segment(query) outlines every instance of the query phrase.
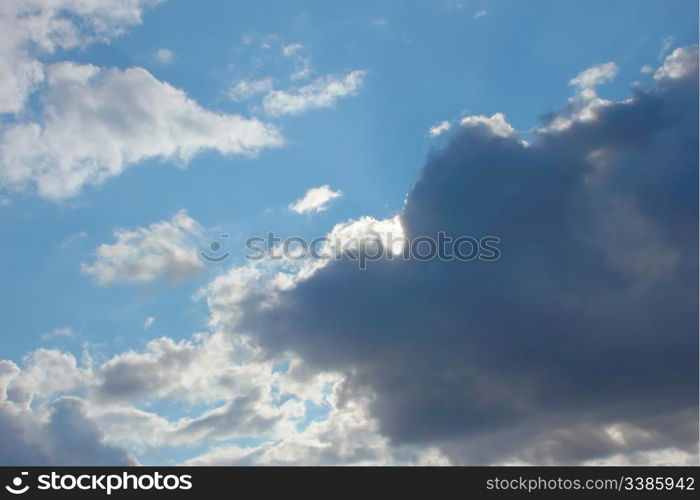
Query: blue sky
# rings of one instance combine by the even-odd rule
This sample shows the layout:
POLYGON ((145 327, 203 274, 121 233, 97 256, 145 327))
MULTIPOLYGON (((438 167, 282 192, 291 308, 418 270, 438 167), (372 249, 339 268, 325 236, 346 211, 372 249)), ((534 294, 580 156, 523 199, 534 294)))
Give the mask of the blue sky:
MULTIPOLYGON (((3 332, 1 358, 23 367, 23 357, 39 348, 80 358, 89 352, 96 367, 125 352, 147 352, 149 342, 160 337, 186 342, 197 332, 213 333, 211 303, 206 298, 214 282, 244 265, 244 239, 269 232, 311 238, 329 233, 336 224, 368 215, 380 221, 399 213, 428 156, 448 144, 450 133, 432 137, 428 130, 446 120, 454 124, 465 116, 503 114, 521 138, 531 142, 544 114, 564 108, 576 91, 569 81, 588 68, 612 61, 617 64, 616 77, 604 79, 596 89, 601 98, 615 102, 629 98, 631 86, 653 88, 654 72, 675 49, 698 43, 697 2, 689 0, 544 1, 470 0, 328 2, 324 1, 190 2, 184 0, 111 2, 125 6, 134 17, 78 10, 67 0, 55 12, 38 0, 31 16, 76 20, 77 42, 67 41, 50 31, 48 49, 22 33, 6 37, 1 53, 36 62, 45 72, 30 89, 0 115, 1 134, 32 122, 47 127, 47 109, 58 108, 56 138, 38 138, 50 152, 32 156, 39 146, 3 141, 0 163, 0 253, 3 332), (225 139, 204 139, 187 159, 157 142, 169 133, 176 145, 191 139, 170 129, 172 121, 190 119, 171 110, 155 118, 141 111, 125 112, 125 137, 132 126, 145 132, 147 145, 124 145, 123 154, 139 158, 114 175, 50 194, 39 190, 34 171, 15 183, 12 172, 20 160, 45 165, 50 186, 61 185, 57 177, 75 174, 82 146, 110 150, 112 138, 90 134, 90 120, 120 120, 117 112, 89 118, 87 108, 72 110, 57 79, 70 79, 88 64, 101 74, 74 95, 109 100, 117 110, 122 99, 126 109, 142 91, 135 87, 133 96, 125 85, 153 85, 155 93, 143 98, 160 100, 165 85, 181 90, 204 115, 191 118, 195 129, 216 113, 221 117, 255 118, 268 129, 262 139, 252 139, 251 156, 226 151, 225 139), (157 222, 172 223, 180 211, 200 229, 177 232, 190 253, 203 250, 221 234, 231 235, 221 243, 231 257, 221 263, 178 261, 193 272, 158 271, 144 279, 129 279, 128 273, 143 262, 113 263, 117 276, 100 280, 101 270, 86 271, 106 256, 97 254, 99 245, 115 245, 115 230, 150 231, 157 222), (345 82, 339 93, 318 104, 304 103, 294 114, 277 111, 265 101, 276 91, 288 97, 306 88, 311 95, 332 83, 345 82), (317 211, 298 213, 288 208, 312 188, 325 186, 341 194, 317 211), (117 83, 100 94, 90 94, 110 72, 117 83), (68 62, 68 77, 48 77, 51 69, 68 62), (256 82, 261 90, 248 97, 234 91, 256 82), (89 37, 97 19, 108 27, 95 39, 89 37), (53 166, 72 154, 68 172, 53 166), (129 68, 142 68, 133 81, 123 78, 129 68), (137 148, 156 152, 139 156, 137 148)), ((144 463, 181 463, 224 443, 250 447, 280 439, 240 434, 220 441, 202 437, 181 446, 125 443, 117 432, 113 436, 85 387, 75 391, 69 383, 63 391, 33 398, 34 411, 65 393, 88 401, 86 415, 98 422, 107 447, 122 446, 144 463)), ((165 395, 132 404, 171 422, 225 405, 233 396, 215 395, 205 402, 165 395)), ((295 423, 324 419, 327 394, 297 398, 308 413, 295 416, 295 423)), ((22 9, 11 1, 1 23, 13 24, 22 9)), ((89 170, 110 156, 106 153, 82 165, 89 170)), ((19 62, 8 73, 20 76, 19 62)))

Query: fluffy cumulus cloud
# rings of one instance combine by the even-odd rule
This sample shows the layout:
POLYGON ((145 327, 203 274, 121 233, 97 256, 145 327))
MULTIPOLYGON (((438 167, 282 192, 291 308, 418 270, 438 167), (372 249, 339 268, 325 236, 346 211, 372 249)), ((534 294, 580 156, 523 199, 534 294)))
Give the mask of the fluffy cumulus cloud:
POLYGON ((654 74, 654 79, 658 81, 682 79, 689 76, 689 73, 697 71, 698 49, 697 45, 692 47, 681 47, 674 50, 664 61, 660 68, 654 74))
POLYGON ((472 115, 463 118, 460 122, 463 126, 472 127, 485 127, 495 136, 505 138, 514 137, 516 133, 512 126, 508 123, 504 114, 502 113, 496 113, 490 117, 488 117, 481 115, 472 115))
POLYGON ((65 62, 51 65, 47 71, 47 93, 42 117, 39 121, 21 122, 7 127, 0 139, 0 184, 12 189, 35 189, 39 195, 52 199, 64 199, 77 195, 85 185, 95 185, 121 173, 127 167, 149 158, 170 159, 185 163, 201 150, 212 149, 224 154, 254 155, 262 148, 280 146, 282 139, 276 129, 256 119, 247 119, 237 115, 223 114, 203 109, 183 92, 157 79, 143 68, 104 69, 94 66, 65 62))
MULTIPOLYGON (((95 250, 95 261, 89 264, 84 262, 80 267, 84 273, 94 277, 97 283, 104 286, 120 283, 145 283, 161 278, 174 282, 188 278, 203 270, 203 264, 200 258, 197 243, 201 240, 202 229, 198 222, 188 216, 182 209, 169 220, 156 222, 145 228, 138 228, 133 230, 119 229, 114 232, 115 242, 111 244, 102 244, 95 250)), ((147 320, 146 327, 153 323, 147 320)))
POLYGON ((4 0, 0 6, 0 113, 16 113, 22 110, 29 94, 44 78, 44 68, 39 59, 42 55, 50 54, 58 50, 85 46, 96 41, 105 41, 121 33, 130 26, 140 24, 143 10, 160 2, 160 0, 109 0, 97 2, 90 2, 71 0, 4 0))
POLYGON ((600 98, 597 93, 596 87, 615 78, 618 72, 618 67, 613 61, 587 68, 568 83, 576 89, 575 95, 569 99, 567 107, 559 112, 550 114, 545 117, 546 127, 540 130, 562 131, 576 122, 595 121, 600 109, 611 104, 610 101, 600 98))
POLYGON ((332 200, 342 196, 341 191, 334 191, 327 185, 322 185, 322 186, 309 189, 302 198, 289 205, 289 209, 300 214, 325 211, 328 207, 328 203, 332 200))
POLYGON ((325 108, 333 106, 338 99, 356 94, 362 86, 366 72, 361 70, 356 70, 344 75, 328 75, 320 77, 309 84, 291 90, 276 90, 269 93, 265 96, 262 103, 264 111, 271 115, 290 115, 302 113, 308 110, 318 108, 325 108))
POLYGON ((88 416, 85 402, 78 397, 60 396, 60 392, 72 390, 78 387, 85 375, 72 355, 54 350, 39 349, 24 359, 24 369, 9 361, 0 361, 0 445, 0 465, 132 465, 137 462, 124 448, 107 443, 95 420, 88 416))
MULTIPOLYGON (((135 455, 164 447, 209 446, 205 452, 190 459, 189 463, 222 465, 237 463, 282 464, 293 463, 340 464, 392 463, 397 460, 384 437, 378 433, 376 421, 368 416, 365 402, 357 398, 343 402, 342 377, 333 373, 312 374, 297 360, 287 357, 285 367, 243 338, 216 332, 196 334, 180 343, 166 337, 151 340, 143 350, 123 352, 97 365, 86 352, 80 362, 71 354, 55 350, 40 349, 26 356, 21 367, 10 361, 0 361, 0 442, 5 453, 0 452, 0 463, 18 465, 58 464, 63 465, 93 464, 116 465, 136 463, 135 455), (189 416, 170 419, 152 409, 154 403, 166 401, 171 405, 183 405, 189 416), (261 445, 241 445, 239 439, 257 440, 261 445)), ((406 449, 401 456, 401 460, 418 462, 426 459, 422 450, 406 449)))
MULTIPOLYGON (((445 260, 378 260, 362 271, 349 259, 329 261, 284 286, 242 286, 238 269, 239 286, 208 289, 216 327, 246 333, 270 353, 294 353, 309 370, 342 372, 344 400, 368 397, 368 412, 393 447, 417 445, 436 450, 452 463, 674 463, 697 460, 698 148, 697 47, 674 50, 656 73, 653 88, 635 88, 631 98, 617 103, 599 98, 594 88, 613 77, 618 69, 612 62, 586 70, 571 81, 577 92, 563 110, 547 115, 531 146, 524 143, 502 115, 466 117, 445 148, 430 155, 398 218, 408 239, 445 232, 448 237, 498 235, 502 257, 496 262, 445 260)), ((235 460, 252 460, 251 450, 217 450, 235 460)))

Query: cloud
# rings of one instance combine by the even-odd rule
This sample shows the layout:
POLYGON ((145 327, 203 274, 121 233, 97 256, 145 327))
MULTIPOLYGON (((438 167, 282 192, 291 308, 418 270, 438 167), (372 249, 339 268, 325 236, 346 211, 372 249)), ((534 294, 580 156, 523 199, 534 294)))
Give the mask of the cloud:
MULTIPOLYGON (((223 277, 220 286, 207 289, 213 324, 223 330, 248 333, 269 353, 294 353, 308 369, 344 374, 343 395, 350 400, 369 394, 369 414, 394 447, 413 445, 437 449, 453 463, 480 464, 513 462, 570 464, 614 462, 622 457, 663 462, 697 456, 697 284, 698 84, 693 47, 669 55, 654 89, 636 89, 630 98, 616 103, 599 98, 594 87, 612 78, 618 69, 612 62, 586 70, 571 81, 577 93, 563 110, 547 115, 531 146, 526 146, 502 115, 469 117, 442 150, 432 152, 408 195, 399 219, 408 239, 445 232, 448 237, 498 235, 503 257, 495 262, 378 260, 360 271, 351 260, 326 261, 304 276, 290 277, 285 288, 271 285, 283 281, 279 275, 247 274, 260 282, 246 286, 223 277)), ((233 450, 234 459, 258 462, 266 450, 233 450)))
POLYGON ((74 0, 4 0, 0 8, 0 113, 19 113, 23 109, 29 95, 45 78, 43 65, 37 58, 53 53, 57 50, 84 47, 95 42, 103 42, 121 34, 128 27, 140 24, 143 9, 157 4, 160 0, 108 0, 100 2, 86 2, 74 0))
POLYGON ((57 243, 57 247, 61 249, 65 249, 78 241, 89 238, 89 234, 83 230, 70 236, 57 243))
POLYGON ((429 130, 429 135, 432 137, 436 137, 447 131, 451 128, 451 123, 446 120, 433 126, 429 130))
POLYGON ((16 466, 22 465, 83 466, 120 466, 137 465, 136 460, 124 449, 104 442, 104 437, 93 420, 86 415, 84 402, 78 398, 62 397, 54 401, 47 409, 44 416, 38 415, 30 408, 20 407, 8 401, 0 400, 0 464, 16 466))
MULTIPOLYGON (((549 125, 561 115, 570 120, 565 128, 542 127, 528 148, 502 114, 469 117, 451 134, 445 148, 432 152, 397 217, 382 220, 366 217, 336 225, 330 234, 346 238, 372 234, 381 242, 388 231, 411 238, 445 231, 449 236, 495 234, 502 238, 502 259, 496 262, 375 261, 362 271, 351 261, 265 262, 234 269, 214 279, 202 292, 210 311, 209 331, 184 340, 162 337, 96 364, 86 351, 80 363, 71 353, 41 348, 26 356, 21 365, 0 360, 0 462, 14 465, 75 464, 124 465, 135 463, 127 448, 155 457, 175 447, 193 454, 190 464, 514 464, 688 463, 697 459, 697 75, 682 62, 683 71, 668 71, 651 90, 636 89, 632 98, 591 108, 586 119, 573 119, 580 101, 544 118, 549 125), (187 416, 172 419, 160 414, 164 401, 187 416)), ((96 268, 104 256, 107 282, 121 273, 165 277, 179 267, 151 263, 178 256, 183 240, 193 247, 201 228, 183 211, 170 220, 115 233, 116 242, 90 266, 96 268)), ((596 83, 575 86, 577 95, 596 83)))
POLYGON ((87 185, 98 185, 134 164, 150 158, 187 162, 200 151, 212 149, 224 154, 253 156, 262 149, 281 145, 283 140, 275 128, 256 119, 247 119, 237 115, 216 113, 202 108, 182 91, 156 79, 144 68, 102 69, 95 66, 63 62, 48 67, 47 92, 41 121, 20 122, 8 126, 0 138, 0 186, 20 191, 34 189, 40 196, 54 200, 61 200, 75 196, 87 185))
POLYGON ((277 115, 298 114, 311 109, 332 107, 339 98, 355 95, 363 83, 366 71, 357 70, 344 75, 327 75, 319 78, 307 85, 287 91, 278 90, 268 93, 263 100, 263 110, 270 115, 277 115))
POLYGON ((25 357, 23 370, 11 361, 0 361, 0 465, 133 465, 137 463, 125 449, 107 444, 93 419, 87 416, 84 402, 79 398, 62 396, 54 397, 58 394, 76 389, 81 384, 86 372, 78 367, 73 355, 56 350, 39 349, 25 357))
POLYGON ((189 339, 178 341, 166 337, 150 340, 142 352, 128 351, 118 354, 94 369, 94 377, 90 384, 92 394, 99 400, 105 402, 137 402, 157 398, 173 401, 200 402, 223 401, 253 392, 261 388, 271 389, 275 377, 272 371, 272 363, 265 359, 258 350, 244 342, 238 342, 216 333, 208 335, 198 334, 189 339))
POLYGON ((689 47, 683 47, 675 49, 664 61, 654 74, 654 79, 658 81, 683 79, 692 73, 697 73, 698 69, 698 46, 691 46, 689 47))
POLYGON ((203 270, 204 266, 199 256, 197 243, 202 233, 202 227, 182 209, 168 221, 160 221, 152 224, 145 228, 139 228, 132 230, 120 229, 113 232, 117 242, 110 244, 101 244, 95 252, 96 260, 91 264, 81 263, 82 272, 92 276, 98 284, 105 286, 121 283, 141 283, 150 282, 158 278, 164 278, 172 282, 181 281, 203 270))
POLYGON ((483 127, 495 136, 506 138, 513 137, 517 134, 514 129, 507 121, 504 114, 500 113, 496 113, 490 117, 487 117, 483 115, 474 115, 465 117, 461 119, 460 124, 467 127, 483 127))
POLYGON ((29 406, 36 400, 44 400, 57 393, 73 390, 80 385, 83 374, 72 354, 53 349, 41 349, 34 350, 23 359, 24 367, 22 371, 12 362, 3 361, 6 375, 4 391, 0 391, 7 399, 21 406, 29 406))
POLYGON ((596 87, 615 78, 618 72, 618 67, 613 61, 588 68, 568 82, 577 89, 574 96, 569 98, 567 107, 556 113, 551 113, 544 117, 546 126, 538 130, 541 132, 561 132, 578 122, 593 121, 601 109, 612 104, 610 101, 600 98, 597 93, 596 87))
POLYGON ((366 408, 354 402, 350 402, 341 409, 335 405, 326 419, 311 423, 303 432, 288 436, 284 439, 252 447, 228 446, 216 447, 186 462, 185 465, 297 465, 301 464, 314 465, 393 465, 395 459, 387 439, 376 432, 376 423, 366 414, 366 408))
POLYGON ((310 57, 302 44, 298 43, 292 43, 282 47, 282 53, 284 57, 293 59, 295 69, 290 78, 293 80, 298 80, 306 78, 310 76, 312 72, 311 61, 310 57))
POLYGON ((477 20, 484 17, 488 14, 486 10, 478 10, 474 15, 474 19, 477 20))
POLYGON ((603 83, 611 80, 617 75, 618 69, 617 65, 613 62, 609 62, 595 66, 594 66, 582 72, 574 78, 570 80, 569 84, 578 87, 579 92, 586 92, 603 83))
POLYGON ((144 321, 143 325, 143 329, 146 330, 147 330, 154 324, 155 318, 153 317, 147 317, 144 321))
POLYGON ((657 57, 659 61, 663 60, 665 58, 668 51, 673 45, 675 37, 671 35, 666 35, 661 40, 661 46, 657 57))
POLYGON ((174 61, 175 57, 174 53, 172 50, 165 48, 161 48, 156 51, 155 56, 156 61, 162 64, 170 64, 174 61))
POLYGON ((288 371, 276 369, 277 360, 268 358, 260 350, 241 338, 236 339, 219 333, 193 335, 191 339, 177 342, 167 337, 151 340, 143 351, 129 351, 118 354, 100 365, 94 365, 89 356, 84 356, 82 367, 71 354, 55 350, 40 349, 26 356, 22 370, 11 361, 0 361, 0 443, 14 446, 12 455, 0 453, 0 462, 7 464, 79 464, 92 462, 102 465, 124 465, 133 461, 126 448, 143 452, 149 449, 197 446, 201 449, 237 438, 255 438, 264 442, 297 441, 311 423, 300 426, 307 417, 308 405, 326 406, 327 392, 339 383, 338 377, 330 374, 310 375, 299 372, 293 359, 288 360, 288 371), (191 416, 170 420, 153 411, 139 409, 166 400, 169 406, 181 405, 191 416))
POLYGON ((249 99, 259 94, 263 94, 272 91, 274 84, 273 78, 269 77, 256 80, 241 80, 228 89, 228 96, 233 100, 237 102, 249 99))
POLYGON ((76 333, 69 327, 61 327, 45 333, 41 335, 41 340, 44 341, 52 339, 57 337, 61 337, 74 338, 76 333))
POLYGON ((293 43, 291 44, 286 45, 282 48, 282 52, 285 57, 290 57, 297 53, 301 50, 303 49, 303 45, 299 43, 293 43))
POLYGON ((309 189, 302 198, 289 205, 289 209, 300 214, 325 211, 328 207, 328 203, 332 200, 342 196, 341 191, 334 191, 330 189, 329 185, 322 185, 322 186, 309 189))

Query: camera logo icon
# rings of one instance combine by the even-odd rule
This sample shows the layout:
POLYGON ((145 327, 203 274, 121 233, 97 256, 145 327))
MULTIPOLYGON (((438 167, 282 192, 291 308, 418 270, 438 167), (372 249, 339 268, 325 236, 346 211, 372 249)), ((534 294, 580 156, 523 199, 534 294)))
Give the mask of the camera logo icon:
POLYGON ((25 493, 29 489, 29 485, 25 485, 22 488, 23 480, 23 476, 27 476, 29 472, 21 472, 21 475, 14 477, 12 481, 12 485, 6 485, 5 487, 7 491, 13 494, 18 495, 25 493))

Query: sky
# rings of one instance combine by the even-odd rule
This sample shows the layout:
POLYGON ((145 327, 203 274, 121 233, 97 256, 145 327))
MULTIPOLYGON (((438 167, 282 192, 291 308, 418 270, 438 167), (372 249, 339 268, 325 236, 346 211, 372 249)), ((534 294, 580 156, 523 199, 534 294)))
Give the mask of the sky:
POLYGON ((0 358, 0 463, 4 465, 465 464, 698 464, 698 100, 698 5, 690 0, 545 1, 451 0, 333 2, 136 0, 5 0, 0 7, 0 292, 2 331, 0 358), (499 259, 380 259, 361 266, 346 253, 338 259, 250 257, 247 239, 269 235, 310 239, 324 237, 351 244, 367 236, 386 243, 386 236, 498 238, 499 259))

